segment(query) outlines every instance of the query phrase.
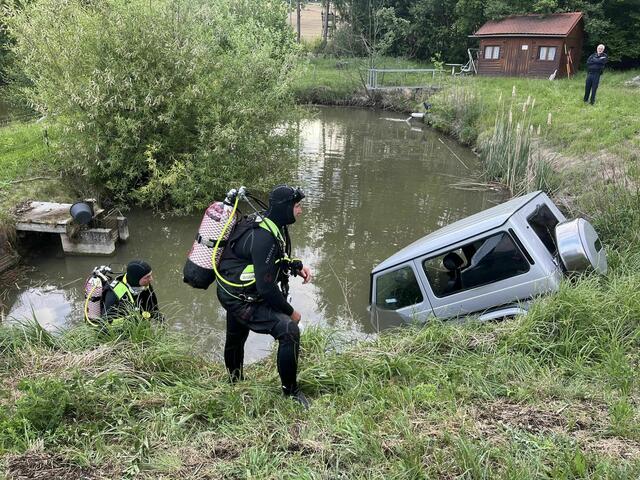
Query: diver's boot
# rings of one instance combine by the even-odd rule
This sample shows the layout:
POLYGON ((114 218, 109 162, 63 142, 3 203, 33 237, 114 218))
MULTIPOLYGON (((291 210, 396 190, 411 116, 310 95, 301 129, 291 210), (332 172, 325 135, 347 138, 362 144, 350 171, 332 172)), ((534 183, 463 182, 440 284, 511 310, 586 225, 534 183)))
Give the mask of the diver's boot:
POLYGON ((229 382, 232 384, 238 383, 240 381, 244 381, 245 379, 242 368, 238 368, 240 369, 234 369, 233 371, 229 371, 229 382))
POLYGON ((284 386, 282 387, 284 395, 301 404, 305 409, 309 409, 310 405, 309 401, 301 390, 298 386, 292 387, 286 387, 284 386))

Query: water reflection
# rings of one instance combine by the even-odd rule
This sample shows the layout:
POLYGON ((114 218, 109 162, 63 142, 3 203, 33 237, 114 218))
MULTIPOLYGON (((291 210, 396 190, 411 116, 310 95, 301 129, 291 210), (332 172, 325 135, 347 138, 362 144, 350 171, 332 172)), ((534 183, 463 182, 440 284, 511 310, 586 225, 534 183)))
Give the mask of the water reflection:
MULTIPOLYGON (((496 194, 487 192, 464 192, 452 189, 451 182, 477 179, 478 167, 475 157, 467 150, 431 131, 404 121, 406 116, 352 109, 321 108, 300 125, 299 163, 296 182, 305 188, 304 216, 291 230, 294 246, 293 253, 312 267, 315 275, 313 284, 303 286, 300 279, 292 279, 293 303, 303 316, 302 329, 311 325, 332 325, 359 337, 375 331, 368 321, 369 274, 373 266, 402 247, 439 227, 490 206, 496 201, 496 194)), ((132 258, 145 258, 153 267, 159 301, 169 320, 170 328, 185 333, 198 350, 220 358, 224 341, 225 317, 213 290, 195 290, 182 283, 182 267, 200 222, 200 215, 182 217, 134 211, 128 213, 131 236, 129 242, 120 245, 115 256, 101 261, 123 265, 132 258)), ((32 309, 42 324, 57 326, 81 321, 83 280, 102 259, 87 257, 64 257, 56 238, 52 236, 49 246, 33 253, 25 262, 36 267, 26 291, 11 292, 9 316, 17 317, 31 316, 32 309)), ((271 348, 270 337, 251 334, 247 346, 247 361, 263 357, 271 348)))
POLYGON ((310 193, 304 231, 305 258, 312 258, 317 271, 316 285, 323 294, 316 297, 316 309, 329 325, 336 319, 349 320, 347 313, 351 312, 356 318, 356 324, 366 332, 372 331, 366 308, 369 290, 369 273, 375 265, 401 247, 442 226, 492 205, 497 195, 485 192, 462 192, 451 188, 451 183, 478 178, 477 159, 467 150, 429 130, 415 131, 404 120, 406 116, 394 116, 401 122, 394 122, 368 111, 345 109, 321 109, 316 120, 306 122, 301 128, 301 159, 298 176, 310 193))

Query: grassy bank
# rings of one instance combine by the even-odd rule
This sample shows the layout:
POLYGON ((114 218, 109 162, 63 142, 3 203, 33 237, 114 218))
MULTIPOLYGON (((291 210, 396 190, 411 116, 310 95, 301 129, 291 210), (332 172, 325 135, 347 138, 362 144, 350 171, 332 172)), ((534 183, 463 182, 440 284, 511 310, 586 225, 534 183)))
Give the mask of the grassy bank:
POLYGON ((626 81, 640 73, 636 71, 621 72, 607 72, 603 75, 595 106, 585 104, 582 99, 584 92, 584 73, 569 80, 565 79, 553 81, 536 79, 471 77, 452 80, 443 92, 433 97, 435 122, 438 123, 440 117, 449 117, 452 106, 451 91, 463 90, 473 97, 480 114, 473 121, 473 127, 479 134, 492 128, 501 103, 515 97, 517 106, 522 108, 527 101, 535 103, 531 115, 531 122, 536 129, 540 126, 545 144, 563 155, 576 158, 603 156, 616 156, 624 159, 639 160, 640 138, 638 131, 640 112, 637 107, 640 101, 640 88, 625 85, 626 81))
POLYGON ((70 200, 71 187, 61 179, 61 167, 56 161, 53 153, 49 145, 56 133, 50 130, 45 122, 27 121, 29 122, 14 122, 0 128, 0 228, 11 224, 11 211, 20 202, 31 199, 57 201, 70 200))
POLYGON ((48 473, 52 476, 103 478, 454 478, 637 478, 640 473, 640 391, 638 387, 640 312, 640 256, 617 266, 609 279, 587 278, 538 303, 528 317, 496 324, 442 325, 387 332, 374 341, 355 344, 344 343, 337 331, 306 330, 300 367, 301 384, 314 403, 308 412, 279 395, 273 357, 248 368, 246 381, 230 386, 220 364, 194 356, 187 341, 136 321, 102 336, 81 327, 53 337, 37 328, 0 328, 0 456, 10 478, 48 473))

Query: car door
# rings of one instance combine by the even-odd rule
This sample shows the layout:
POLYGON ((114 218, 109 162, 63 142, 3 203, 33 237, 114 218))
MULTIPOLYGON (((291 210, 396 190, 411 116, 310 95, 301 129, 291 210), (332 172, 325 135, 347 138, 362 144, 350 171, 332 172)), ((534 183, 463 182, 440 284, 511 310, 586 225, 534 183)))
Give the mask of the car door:
POLYGON ((372 280, 371 307, 371 321, 373 326, 377 330, 410 322, 421 322, 433 314, 432 308, 422 282, 420 281, 415 262, 411 261, 374 274, 372 280))

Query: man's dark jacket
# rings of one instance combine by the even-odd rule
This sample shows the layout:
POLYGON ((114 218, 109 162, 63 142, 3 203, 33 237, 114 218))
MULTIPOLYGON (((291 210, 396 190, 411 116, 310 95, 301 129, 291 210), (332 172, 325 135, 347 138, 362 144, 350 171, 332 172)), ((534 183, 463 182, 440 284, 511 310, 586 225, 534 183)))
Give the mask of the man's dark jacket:
POLYGON ((592 74, 596 74, 600 75, 603 71, 606 64, 608 60, 607 54, 603 53, 599 55, 597 53, 593 53, 588 57, 587 64, 587 68, 588 72, 592 74))

